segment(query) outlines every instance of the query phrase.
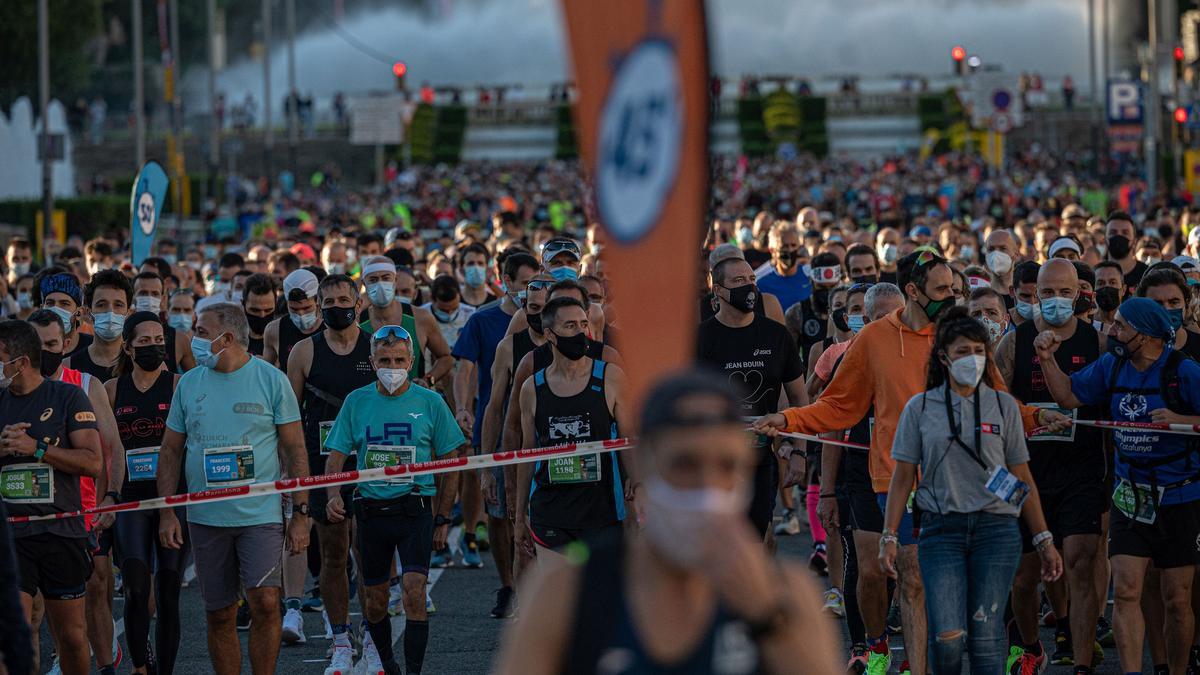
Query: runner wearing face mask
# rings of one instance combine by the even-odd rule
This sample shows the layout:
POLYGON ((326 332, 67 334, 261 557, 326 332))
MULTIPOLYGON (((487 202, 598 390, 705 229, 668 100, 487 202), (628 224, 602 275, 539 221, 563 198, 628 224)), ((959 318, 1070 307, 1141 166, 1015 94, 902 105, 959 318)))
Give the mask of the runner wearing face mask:
POLYGON ((646 469, 644 530, 637 536, 592 547, 586 563, 540 567, 530 586, 521 621, 508 627, 497 671, 502 675, 589 674, 607 672, 606 666, 617 653, 626 672, 682 672, 705 675, 721 672, 756 673, 835 673, 835 636, 813 600, 817 590, 810 579, 793 565, 775 566, 743 516, 759 456, 745 436, 741 403, 723 378, 714 374, 684 373, 664 381, 648 395, 642 414, 638 446, 634 451, 646 469))
MULTIPOLYGON (((326 488, 330 518, 343 519, 351 512, 356 518, 361 571, 364 588, 364 611, 368 632, 363 642, 364 673, 393 675, 421 673, 430 629, 426 605, 426 584, 431 553, 446 543, 458 472, 446 474, 439 491, 432 475, 360 483, 357 487, 353 511, 346 507, 339 487, 326 488), (388 614, 388 597, 393 558, 398 555, 403 574, 404 636, 404 668, 403 672, 393 656, 391 620, 388 614)), ((340 472, 348 456, 357 455, 357 468, 364 469, 457 457, 470 448, 451 412, 439 395, 412 382, 407 376, 412 367, 412 340, 401 326, 383 326, 370 338, 370 358, 378 381, 349 392, 327 438, 326 473, 340 472)))
POLYGON ((288 308, 288 316, 279 318, 269 323, 264 331, 264 343, 263 358, 270 363, 277 364, 282 371, 287 372, 289 355, 298 342, 322 330, 321 314, 318 308, 316 299, 319 285, 317 278, 310 270, 298 269, 287 275, 283 284, 283 294, 288 308))
MULTIPOLYGON (((189 546, 186 537, 181 549, 173 550, 162 547, 158 538, 159 511, 119 513, 114 531, 123 584, 125 633, 135 673, 173 672, 180 639, 179 594, 189 546), (150 651, 149 640, 151 592, 155 599, 155 648, 150 651)), ((120 489, 120 501, 129 502, 159 497, 156 482, 158 454, 173 393, 179 377, 165 368, 166 338, 156 313, 134 312, 124 325, 124 346, 118 366, 118 376, 104 384, 110 406, 115 411, 123 445, 127 447, 125 479, 120 489)), ((183 507, 176 507, 176 518, 184 517, 183 507)), ((177 488, 178 492, 187 492, 182 479, 177 488)))
MULTIPOLYGON (((807 401, 803 378, 804 372, 796 349, 787 330, 775 322, 754 313, 753 309, 759 298, 753 271, 744 260, 730 259, 718 264, 712 272, 713 287, 720 306, 716 316, 700 325, 697 336, 697 362, 711 366, 727 374, 733 382, 744 383, 742 415, 757 416, 775 412, 782 392, 786 392, 788 401, 799 405, 807 401)), ((803 461, 800 454, 787 450, 788 475, 780 479, 774 443, 766 436, 759 436, 755 441, 758 457, 748 515, 759 535, 765 538, 772 520, 779 484, 795 484, 802 476, 803 461)))
POLYGON ((1014 301, 1014 306, 1009 310, 1010 322, 1013 326, 1018 326, 1033 319, 1039 307, 1036 286, 1037 277, 1041 266, 1033 261, 1024 261, 1017 265, 1013 275, 1013 282, 1010 290, 1014 301))
POLYGON ((554 238, 544 244, 541 257, 544 270, 548 273, 557 281, 579 279, 581 254, 577 243, 573 239, 559 238, 554 238))
POLYGON ((96 274, 85 288, 85 303, 93 318, 95 339, 92 344, 72 355, 66 362, 67 367, 91 374, 103 382, 111 378, 122 347, 122 330, 132 304, 133 288, 126 276, 115 270, 103 270, 96 274))
MULTIPOLYGON (((462 289, 455 277, 443 275, 434 279, 430 285, 431 301, 421 307, 432 313, 437 323, 439 331, 452 350, 463 327, 476 310, 476 307, 465 302, 462 289)), ((453 403, 455 399, 451 398, 449 402, 453 403)), ((454 393, 448 392, 451 397, 454 393)))
MULTIPOLYGON (((133 311, 149 311, 162 318, 164 309, 163 301, 164 293, 164 285, 163 278, 154 272, 141 272, 133 280, 134 299, 133 311)), ((165 361, 167 368, 170 372, 182 372, 195 365, 190 353, 190 322, 186 328, 179 329, 169 321, 164 327, 166 356, 165 361)))
POLYGON ((84 299, 84 294, 77 278, 73 273, 68 273, 66 267, 55 266, 41 270, 37 275, 33 300, 35 305, 53 312, 62 323, 64 330, 64 356, 70 356, 75 352, 86 348, 93 342, 93 337, 80 331, 80 314, 84 299))
POLYGON ((812 350, 826 338, 828 321, 831 311, 831 292, 841 283, 843 276, 843 268, 836 255, 830 252, 824 252, 812 257, 812 295, 807 299, 794 305, 785 312, 787 324, 800 347, 805 363, 815 360, 812 350))
MULTIPOLYGON (((587 356, 587 315, 582 303, 572 298, 556 298, 547 303, 541 313, 544 334, 554 351, 553 361, 525 382, 520 389, 522 446, 530 448, 620 438, 620 430, 632 428, 622 397, 626 377, 620 367, 587 356)), ((637 487, 636 468, 629 458, 597 453, 564 461, 547 461, 517 465, 516 544, 525 549, 537 546, 539 556, 563 555, 575 541, 587 544, 604 537, 619 535, 626 515, 626 500, 632 500, 637 487)))
POLYGON ((250 332, 249 351, 252 355, 262 356, 265 350, 265 333, 268 326, 274 319, 277 302, 276 288, 273 280, 268 274, 256 273, 248 277, 243 288, 241 303, 246 314, 250 332))
MULTIPOLYGON (((1099 611, 1095 589, 1095 556, 1101 532, 1101 515, 1106 509, 1105 479, 1106 465, 1101 436, 1092 428, 1079 426, 1057 434, 1038 433, 1028 439, 1029 469, 1039 491, 1042 508, 1053 539, 1049 544, 1059 549, 1069 569, 1064 583, 1045 583, 1046 593, 1057 618, 1055 652, 1048 660, 1058 665, 1093 666, 1095 626, 1099 611)), ((1037 283, 1040 312, 1003 338, 995 350, 995 361, 1005 384, 1014 395, 1027 404, 1058 409, 1046 385, 1034 341, 1041 332, 1054 332, 1062 341, 1055 355, 1058 368, 1068 374, 1080 371, 1100 357, 1099 336, 1089 322, 1077 318, 1074 313, 1079 291, 1079 278, 1072 262, 1053 258, 1040 268, 1037 283)), ((1040 668, 1048 659, 1036 634, 1039 604, 1039 557, 1027 541, 1012 593, 1012 606, 1019 634, 1013 636, 1009 663, 1031 658, 1040 668)), ((1100 411, 1093 406, 1061 411, 1077 419, 1100 419, 1100 411)))
POLYGON ((990 274, 990 287, 1000 295, 1007 311, 1016 305, 1012 294, 1014 265, 1018 254, 1018 249, 1016 241, 1011 231, 998 229, 989 234, 985 242, 985 264, 990 274))
MULTIPOLYGON (((923 391, 925 370, 936 318, 953 304, 952 284, 954 275, 944 260, 929 250, 915 251, 902 259, 898 268, 907 300, 903 309, 865 327, 851 343, 838 370, 819 400, 811 405, 763 417, 752 426, 756 432, 772 434, 782 430, 813 434, 851 428, 874 406, 875 425, 871 440, 870 472, 878 503, 884 501, 894 465, 891 459, 892 438, 902 408, 912 396, 923 391)), ((924 589, 921 584, 910 515, 900 527, 900 585, 902 619, 912 673, 925 672, 925 652, 910 645, 925 645, 924 589)), ((1049 410, 1025 410, 1025 426, 1033 428, 1040 422, 1056 427, 1069 423, 1068 418, 1049 410)), ((886 632, 869 638, 870 649, 890 661, 886 632)))
POLYGON ((799 230, 792 221, 778 221, 770 228, 769 247, 773 257, 770 266, 766 269, 756 270, 756 281, 759 291, 771 294, 777 297, 785 313, 794 305, 808 299, 813 293, 812 281, 801 265, 801 258, 807 258, 807 254, 803 249, 799 230))
POLYGON ((1116 262, 1121 268, 1124 283, 1123 294, 1132 294, 1148 268, 1146 264, 1136 259, 1133 247, 1137 237, 1132 217, 1124 211, 1113 211, 1108 214, 1105 227, 1107 259, 1116 262))
POLYGON ((900 234, 892 227, 882 227, 876 236, 876 244, 875 248, 879 262, 880 276, 880 281, 896 284, 896 264, 900 256, 899 254, 900 234))
POLYGON ((1200 333, 1196 333, 1184 327, 1184 313, 1187 307, 1187 302, 1191 295, 1186 279, 1182 273, 1171 267, 1160 267, 1149 271, 1143 277, 1137 288, 1137 297, 1146 297, 1156 302, 1165 309, 1175 330, 1173 349, 1183 352, 1200 363, 1200 333))
MULTIPOLYGON (((301 406, 302 423, 310 473, 324 473, 329 452, 325 442, 348 395, 376 380, 370 361, 370 339, 354 322, 361 303, 355 281, 346 275, 329 275, 320 283, 317 296, 321 306, 323 330, 297 343, 288 361, 288 379, 301 406)), ((310 517, 316 528, 321 558, 318 584, 333 635, 333 652, 327 674, 348 675, 352 657, 349 630, 349 589, 346 571, 350 537, 349 521, 341 514, 353 493, 353 486, 345 486, 339 492, 333 507, 328 506, 324 487, 309 492, 310 517)), ((305 568, 302 563, 288 569, 286 608, 282 631, 283 641, 291 643, 305 641, 301 602, 297 592, 303 589, 305 568)))
POLYGON ((490 256, 487 247, 479 243, 472 243, 461 250, 458 255, 458 264, 462 278, 461 298, 463 303, 473 308, 477 308, 495 299, 488 283, 488 261, 490 256))
POLYGON ((979 321, 987 328, 990 339, 990 346, 994 349, 998 344, 1001 338, 1007 333, 1009 326, 1009 315, 1005 308, 1004 297, 990 287, 983 287, 972 290, 968 302, 968 310, 971 317, 979 321))

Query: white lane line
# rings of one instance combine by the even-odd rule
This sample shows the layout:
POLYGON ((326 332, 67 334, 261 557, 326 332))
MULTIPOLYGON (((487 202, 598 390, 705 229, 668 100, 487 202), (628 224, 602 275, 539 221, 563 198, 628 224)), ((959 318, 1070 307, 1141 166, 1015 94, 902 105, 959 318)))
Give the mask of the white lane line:
MULTIPOLYGON (((398 644, 403 636, 406 620, 404 615, 391 617, 391 626, 394 637, 393 648, 398 644)), ((451 549, 452 561, 455 554, 459 553, 459 543, 462 527, 457 526, 450 529, 448 536, 448 542, 451 549)), ((444 572, 445 568, 435 568, 429 571, 425 592, 428 597, 432 589, 444 572)))

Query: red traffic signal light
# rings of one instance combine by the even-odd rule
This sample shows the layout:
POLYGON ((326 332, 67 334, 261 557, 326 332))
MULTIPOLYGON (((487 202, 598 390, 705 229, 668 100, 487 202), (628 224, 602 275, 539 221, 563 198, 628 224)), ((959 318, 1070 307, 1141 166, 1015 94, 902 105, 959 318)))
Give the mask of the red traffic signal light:
POLYGON ((1188 110, 1183 107, 1176 107, 1174 111, 1174 118, 1177 123, 1182 124, 1186 123, 1188 119, 1189 115, 1188 110))
POLYGON ((399 61, 394 63, 392 67, 392 71, 395 77, 399 78, 404 76, 407 71, 407 67, 405 63, 399 61))
POLYGON ((1175 61, 1181 62, 1185 59, 1185 54, 1184 50, 1182 46, 1176 46, 1173 51, 1173 56, 1175 61))
POLYGON ((966 56, 966 52, 965 48, 959 45, 957 45, 952 48, 951 53, 952 59, 957 62, 960 62, 964 60, 966 56))

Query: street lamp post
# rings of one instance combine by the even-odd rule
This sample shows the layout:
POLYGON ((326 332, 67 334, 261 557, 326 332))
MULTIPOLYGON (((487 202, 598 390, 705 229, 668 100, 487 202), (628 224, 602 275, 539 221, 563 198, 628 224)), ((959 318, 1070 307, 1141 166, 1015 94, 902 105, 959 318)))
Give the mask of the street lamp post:
POLYGON ((49 60, 48 0, 38 0, 39 97, 41 120, 41 132, 39 138, 41 150, 42 214, 42 222, 37 234, 39 260, 44 256, 45 246, 45 234, 51 226, 54 207, 54 199, 52 189, 52 160, 50 151, 49 120, 49 89, 50 85, 49 60))

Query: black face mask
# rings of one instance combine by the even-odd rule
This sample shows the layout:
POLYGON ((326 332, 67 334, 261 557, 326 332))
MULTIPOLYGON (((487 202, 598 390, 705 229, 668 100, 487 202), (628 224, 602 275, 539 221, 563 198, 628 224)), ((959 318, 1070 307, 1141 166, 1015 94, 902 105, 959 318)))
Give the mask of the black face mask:
POLYGON ((41 352, 41 358, 40 371, 43 377, 50 377, 56 372, 64 359, 64 354, 61 352, 52 352, 42 349, 41 352))
POLYGON ((850 332, 850 328, 847 321, 847 309, 844 307, 833 310, 832 317, 835 327, 842 332, 850 332))
POLYGON ((1096 304, 1102 311, 1109 312, 1116 310, 1119 306, 1121 301, 1120 292, 1117 288, 1109 286, 1096 289, 1095 296, 1096 304))
POLYGON ((353 325, 355 318, 355 309, 352 307, 346 308, 338 307, 322 308, 322 315, 324 323, 334 330, 343 330, 353 325))
POLYGON ((861 276, 852 277, 851 282, 855 284, 871 284, 878 283, 878 279, 876 276, 866 275, 859 275, 861 276))
POLYGON ((785 267, 789 268, 794 265, 798 258, 798 251, 780 251, 777 255, 777 261, 785 267))
POLYGON ((274 318, 271 314, 264 317, 246 313, 248 324, 251 332, 260 335, 264 334, 266 327, 274 318))
POLYGON ((1126 258, 1129 254, 1131 249, 1131 243, 1129 238, 1121 235, 1114 235, 1107 238, 1107 249, 1110 259, 1119 260, 1126 258))
POLYGON ((588 347, 588 339, 585 333, 581 332, 571 336, 563 336, 555 333, 556 338, 555 347, 559 353, 569 360, 576 361, 582 358, 586 355, 588 347))
POLYGON ((727 302, 735 309, 744 313, 748 313, 753 312, 758 300, 758 290, 755 284, 751 283, 731 288, 722 286, 729 292, 729 298, 727 302))
POLYGON ((827 315, 829 312, 829 289, 821 288, 813 290, 812 299, 812 306, 814 311, 819 315, 827 315))
POLYGON ((540 334, 543 332, 542 316, 541 313, 531 314, 527 313, 526 318, 530 329, 534 332, 540 334))
POLYGON ((1073 310, 1073 313, 1077 315, 1083 315, 1092 310, 1095 306, 1093 300, 1094 294, 1088 294, 1082 291, 1081 290, 1076 299, 1073 310))
POLYGON ((141 369, 145 371, 152 372, 158 370, 164 361, 166 353, 164 345, 144 345, 133 348, 133 362, 141 369))

